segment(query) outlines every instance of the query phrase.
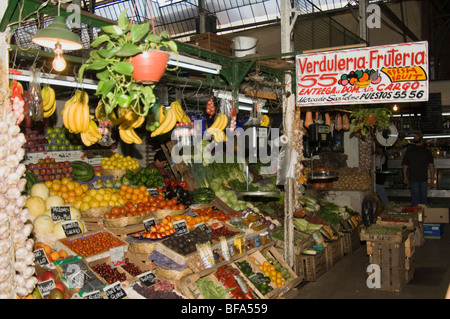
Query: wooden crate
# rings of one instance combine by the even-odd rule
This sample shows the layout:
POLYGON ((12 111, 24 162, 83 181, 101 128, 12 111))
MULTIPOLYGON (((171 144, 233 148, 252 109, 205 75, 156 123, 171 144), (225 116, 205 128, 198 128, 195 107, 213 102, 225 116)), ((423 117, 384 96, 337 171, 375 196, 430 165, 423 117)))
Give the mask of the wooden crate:
MULTIPOLYGON (((125 258, 128 258, 130 263, 134 263, 143 273, 155 270, 156 266, 152 263, 148 264, 144 263, 137 257, 133 254, 127 251, 124 255, 125 258)), ((126 277, 126 282, 130 283, 134 282, 138 280, 138 278, 134 276, 129 273, 121 266, 117 266, 117 270, 121 273, 125 273, 126 277)), ((89 262, 88 261, 88 265, 91 269, 96 265, 100 264, 105 263, 109 265, 111 261, 109 256, 89 262)), ((106 282, 103 278, 101 278, 103 282, 107 283, 106 282)), ((93 272, 95 272, 94 269, 93 272)))
POLYGON ((268 247, 257 251, 249 255, 251 259, 254 259, 256 263, 262 264, 263 262, 267 260, 264 256, 265 255, 278 261, 281 265, 287 269, 292 279, 292 280, 288 281, 283 285, 274 289, 274 290, 265 296, 264 297, 268 299, 279 298, 291 289, 297 286, 303 279, 303 277, 299 277, 294 271, 286 262, 274 246, 270 246, 268 247))
POLYGON ((384 226, 393 227, 405 227, 409 230, 413 230, 417 227, 418 223, 418 217, 417 213, 402 213, 404 214, 395 213, 398 215, 404 215, 405 220, 403 221, 392 221, 384 220, 384 218, 388 218, 388 217, 393 214, 386 213, 381 214, 383 215, 377 217, 376 224, 384 226))
POLYGON ((104 228, 103 219, 100 217, 82 217, 82 221, 83 221, 86 227, 87 231, 96 231, 101 229, 104 228))
POLYGON ((372 264, 376 264, 383 268, 401 268, 405 269, 405 260, 406 256, 405 249, 405 243, 392 243, 370 242, 371 249, 369 257, 369 262, 372 264))
POLYGON ((299 263, 298 267, 303 267, 304 271, 304 276, 305 281, 311 281, 309 282, 317 281, 322 275, 326 273, 328 269, 326 257, 326 249, 325 249, 315 255, 302 255, 304 254, 299 255, 298 262, 299 263))
POLYGON ((115 228, 109 227, 107 228, 109 231, 117 236, 122 239, 125 240, 126 238, 129 234, 133 234, 137 232, 145 231, 145 227, 143 223, 139 224, 126 226, 124 227, 119 227, 115 228))
POLYGON ((363 241, 377 242, 396 243, 401 243, 405 241, 409 233, 409 231, 405 230, 400 230, 400 227, 399 230, 394 234, 375 234, 370 232, 370 227, 377 224, 372 224, 371 226, 367 227, 361 228, 360 233, 360 240, 363 241))
POLYGON ((342 237, 334 241, 328 242, 328 247, 324 250, 326 251, 326 255, 327 267, 329 268, 333 266, 344 257, 344 241, 342 237))
POLYGON ((414 231, 414 245, 417 246, 423 246, 425 242, 424 231, 424 227, 422 222, 420 222, 417 227, 414 231))
POLYGON ((202 34, 191 36, 189 43, 198 46, 207 50, 215 52, 227 56, 232 56, 231 45, 231 40, 215 34, 210 32, 202 34))
POLYGON ((415 247, 414 240, 415 239, 414 232, 410 232, 405 242, 405 256, 409 258, 413 256, 414 256, 415 251, 415 247))
MULTIPOLYGON (((304 239, 299 239, 295 241, 294 246, 294 254, 298 255, 303 250, 308 247, 309 247, 313 246, 315 242, 314 241, 313 237, 311 235, 294 230, 295 235, 299 235, 304 239)), ((284 245, 285 245, 284 241, 276 238, 272 235, 272 239, 274 243, 274 246, 283 250, 284 252, 284 245)), ((283 227, 282 225, 281 227, 277 228, 272 231, 272 234, 276 232, 281 230, 283 227)))

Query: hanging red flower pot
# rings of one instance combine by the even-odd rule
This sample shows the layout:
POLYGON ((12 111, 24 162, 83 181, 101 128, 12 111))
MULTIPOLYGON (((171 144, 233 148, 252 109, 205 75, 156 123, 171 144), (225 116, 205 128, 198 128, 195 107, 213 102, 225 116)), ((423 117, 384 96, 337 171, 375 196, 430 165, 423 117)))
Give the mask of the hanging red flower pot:
POLYGON ((145 51, 135 56, 131 59, 131 63, 133 67, 133 76, 136 81, 145 84, 153 84, 159 81, 163 75, 166 69, 169 57, 168 53, 161 51, 145 51))

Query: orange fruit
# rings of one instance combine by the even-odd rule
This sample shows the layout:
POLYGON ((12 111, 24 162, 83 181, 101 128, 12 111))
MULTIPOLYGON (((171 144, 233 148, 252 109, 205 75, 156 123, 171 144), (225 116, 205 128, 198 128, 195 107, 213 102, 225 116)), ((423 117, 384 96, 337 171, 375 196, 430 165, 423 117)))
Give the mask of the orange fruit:
POLYGON ((66 201, 69 197, 69 194, 66 192, 62 192, 60 196, 66 201))
POLYGON ((65 177, 61 179, 61 183, 64 185, 67 185, 71 180, 70 178, 66 177, 65 177))
POLYGON ((51 254, 52 250, 53 249, 49 246, 45 244, 44 245, 43 247, 46 254, 51 254))
POLYGON ((51 253, 50 256, 54 261, 58 260, 60 257, 59 253, 56 251, 55 251, 51 253))
POLYGON ((77 196, 81 196, 84 192, 84 191, 81 185, 77 186, 74 190, 74 191, 77 196))
POLYGON ((68 255, 67 252, 65 250, 61 249, 59 252, 59 256, 62 258, 68 257, 66 256, 68 255))
POLYGON ((45 181, 44 184, 50 189, 53 183, 53 182, 49 180, 50 181, 45 181))
POLYGON ((82 184, 80 185, 83 190, 83 192, 87 192, 89 189, 89 185, 87 184, 82 184))
POLYGON ((76 182, 70 181, 66 184, 66 185, 69 191, 70 190, 74 190, 76 186, 75 183, 76 182))
POLYGON ((59 191, 61 187, 61 183, 57 182, 53 182, 50 188, 51 191, 57 192, 59 191))

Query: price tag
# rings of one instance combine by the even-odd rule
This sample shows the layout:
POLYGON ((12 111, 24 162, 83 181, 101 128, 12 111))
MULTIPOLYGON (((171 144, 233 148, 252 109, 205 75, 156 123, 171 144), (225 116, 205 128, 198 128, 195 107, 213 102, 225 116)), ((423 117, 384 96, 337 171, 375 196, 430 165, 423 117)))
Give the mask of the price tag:
POLYGON ((36 285, 40 293, 43 298, 47 297, 54 288, 57 288, 53 279, 49 279, 49 280, 38 283, 36 285))
POLYGON ((83 298, 86 299, 104 299, 104 298, 100 291, 96 290, 98 291, 91 292, 86 294, 83 294, 83 298))
POLYGON ((119 247, 110 248, 110 259, 112 267, 116 267, 125 264, 125 258, 124 253, 123 246, 119 246, 119 247))
POLYGON ((211 232, 211 230, 204 222, 200 222, 200 223, 194 225, 195 230, 196 229, 198 228, 203 231, 210 232, 211 232))
POLYGON ((173 224, 175 231, 175 235, 180 236, 178 235, 183 235, 189 233, 189 229, 188 228, 185 220, 181 220, 173 222, 173 224))
POLYGON ((145 286, 149 287, 153 286, 155 284, 154 281, 157 277, 156 276, 153 272, 149 271, 147 272, 146 272, 137 276, 141 283, 142 282, 145 286))
POLYGON ((71 220, 70 206, 55 206, 51 208, 51 212, 52 220, 55 222, 62 220, 71 220))
POLYGON ((265 282, 264 277, 263 277, 259 275, 255 274, 249 277, 249 278, 253 283, 257 284, 261 284, 265 282))
POLYGON ((155 219, 154 218, 151 218, 143 220, 143 223, 146 231, 149 231, 151 227, 156 225, 155 219))
POLYGON ((157 197, 155 196, 159 195, 159 193, 157 189, 155 188, 147 188, 147 190, 151 196, 157 197))
POLYGON ((79 224, 77 220, 68 220, 70 221, 65 221, 61 223, 61 225, 66 236, 67 237, 73 236, 75 235, 82 234, 82 231, 79 224))
POLYGON ((123 299, 127 297, 127 295, 120 282, 117 282, 104 288, 104 291, 108 299, 123 299))
POLYGON ((35 264, 44 265, 49 264, 49 260, 48 260, 44 250, 45 249, 41 248, 37 250, 34 250, 33 252, 34 256, 34 260, 35 264))

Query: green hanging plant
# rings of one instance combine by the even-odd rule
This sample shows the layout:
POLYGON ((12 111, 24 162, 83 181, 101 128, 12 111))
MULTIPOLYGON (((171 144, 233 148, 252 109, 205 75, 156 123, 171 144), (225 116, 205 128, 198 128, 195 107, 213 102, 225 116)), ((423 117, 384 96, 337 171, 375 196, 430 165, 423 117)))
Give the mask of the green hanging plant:
POLYGON ((389 127, 391 123, 392 112, 386 108, 373 108, 367 109, 363 108, 353 112, 350 116, 351 120, 351 127, 350 131, 356 136, 366 136, 373 133, 375 129, 383 130, 389 127))
POLYGON ((156 97, 153 91, 155 85, 142 84, 134 80, 133 75, 133 67, 131 63, 132 58, 141 53, 150 50, 157 50, 171 52, 178 54, 177 46, 175 41, 169 39, 167 31, 157 34, 152 33, 150 29, 150 22, 139 24, 131 24, 126 15, 126 10, 123 10, 120 15, 117 24, 102 27, 103 34, 91 42, 91 46, 90 57, 81 67, 78 73, 78 80, 81 84, 85 71, 92 70, 97 72, 96 76, 99 80, 97 89, 95 95, 100 97, 104 105, 106 114, 110 114, 116 107, 131 107, 135 113, 145 117, 156 101, 156 97))

